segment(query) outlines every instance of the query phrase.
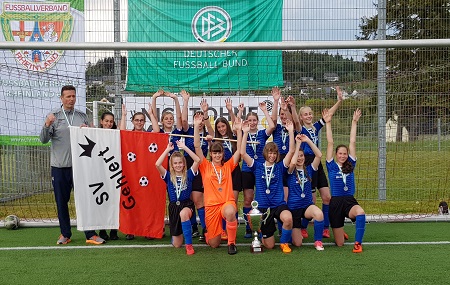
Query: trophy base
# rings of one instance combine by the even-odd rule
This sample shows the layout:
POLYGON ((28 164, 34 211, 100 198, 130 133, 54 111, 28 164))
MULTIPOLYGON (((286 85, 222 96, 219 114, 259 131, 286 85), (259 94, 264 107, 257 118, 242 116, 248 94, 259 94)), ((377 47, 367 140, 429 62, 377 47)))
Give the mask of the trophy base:
POLYGON ((263 252, 263 248, 261 247, 255 247, 251 246, 250 249, 251 249, 251 253, 256 253, 254 254, 258 253, 262 253, 263 252))

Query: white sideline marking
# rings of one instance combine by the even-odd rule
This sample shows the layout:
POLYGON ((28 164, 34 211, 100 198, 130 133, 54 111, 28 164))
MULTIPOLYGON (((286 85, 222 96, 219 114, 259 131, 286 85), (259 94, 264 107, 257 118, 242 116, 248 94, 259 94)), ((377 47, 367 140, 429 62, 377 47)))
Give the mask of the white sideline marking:
MULTIPOLYGON (((100 245, 78 246, 59 245, 51 246, 25 247, 0 247, 0 251, 25 250, 63 250, 86 249, 104 249, 127 248, 170 248, 174 247, 170 244, 160 244, 156 245, 100 245)), ((450 244, 450 241, 437 241, 435 242, 364 242, 363 244, 364 246, 369 245, 428 245, 445 245, 450 244)), ((236 245, 240 247, 250 246, 250 243, 240 243, 236 245)), ((204 244, 194 244, 194 247, 208 247, 208 245, 204 244)), ((335 246, 334 243, 324 243, 324 246, 335 246)), ((301 246, 313 246, 313 243, 305 243, 301 246)), ((221 247, 226 248, 226 244, 222 244, 221 247)), ((353 245, 350 242, 345 245, 353 245)), ((279 245, 278 243, 275 245, 279 245)))

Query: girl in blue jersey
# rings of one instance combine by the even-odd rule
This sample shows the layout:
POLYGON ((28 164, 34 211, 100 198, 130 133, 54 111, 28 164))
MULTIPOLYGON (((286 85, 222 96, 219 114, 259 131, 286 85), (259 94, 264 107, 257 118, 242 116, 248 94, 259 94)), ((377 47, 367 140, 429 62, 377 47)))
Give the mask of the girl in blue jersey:
MULTIPOLYGON (((171 134, 182 134, 182 120, 181 109, 177 95, 170 92, 166 92, 162 90, 158 90, 152 97, 152 113, 155 115, 156 121, 152 120, 152 124, 153 132, 157 132, 171 134), (173 113, 167 110, 162 112, 161 117, 161 127, 158 123, 157 116, 156 99, 161 96, 166 96, 172 98, 174 101, 175 107, 176 121, 173 113)), ((174 151, 178 150, 176 143, 177 140, 180 140, 180 137, 175 136, 171 135, 173 136, 169 136, 169 142, 173 143, 174 147, 173 151, 169 155, 174 151)), ((181 93, 186 92, 185 90, 182 90, 181 93)))
MULTIPOLYGON (((275 129, 275 125, 270 116, 267 110, 266 103, 264 102, 259 103, 259 107, 265 115, 268 125, 267 129, 258 130, 258 125, 259 121, 257 113, 251 112, 247 113, 246 120, 249 126, 248 138, 251 144, 246 144, 246 153, 252 158, 262 163, 265 161, 263 154, 264 147, 268 138, 272 135, 273 130, 275 129)), ((242 166, 242 184, 244 197, 243 210, 244 218, 247 219, 246 216, 252 208, 250 207, 254 196, 255 180, 255 175, 244 159, 242 166)), ((246 228, 245 238, 252 238, 252 233, 248 225, 246 228)))
POLYGON ((348 147, 344 145, 338 145, 335 150, 335 158, 333 159, 334 144, 331 125, 331 116, 323 116, 326 121, 327 141, 326 165, 331 188, 330 215, 330 223, 337 246, 344 246, 344 222, 346 217, 357 223, 356 224, 355 242, 353 252, 358 253, 362 252, 362 240, 364 235, 366 218, 365 213, 354 197, 355 191, 355 180, 354 169, 356 165, 356 141, 357 123, 361 116, 361 111, 358 107, 353 115, 350 133, 350 143, 348 147))
MULTIPOLYGON (((273 134, 273 141, 277 146, 279 150, 280 154, 280 160, 284 159, 289 150, 288 133, 285 127, 286 121, 289 120, 293 121, 295 128, 300 125, 298 116, 296 111, 295 100, 291 95, 285 100, 281 95, 281 90, 277 87, 272 88, 272 89, 272 94, 274 102, 272 116, 271 116, 273 121, 276 125, 273 134), (279 115, 280 123, 278 123, 278 113, 279 115), (278 105, 280 105, 279 111, 278 109, 278 105)), ((286 176, 284 176, 283 179, 284 199, 287 200, 288 186, 286 176)), ((282 226, 281 221, 277 221, 278 223, 279 236, 281 236, 282 226)))
POLYGON ((310 220, 314 219, 314 245, 316 249, 320 251, 324 249, 322 242, 323 226, 324 217, 322 212, 318 207, 314 205, 312 195, 311 178, 316 171, 321 160, 322 154, 315 144, 304 134, 296 135, 296 145, 295 152, 291 160, 287 174, 287 180, 289 189, 287 203, 288 207, 291 211, 293 220, 292 241, 293 245, 298 246, 302 246, 301 223, 302 219, 310 220), (307 143, 311 148, 314 151, 315 157, 313 161, 310 165, 305 165, 305 156, 303 150, 299 147, 303 143, 307 143))
MULTIPOLYGON (((322 201, 322 209, 324 217, 324 226, 323 237, 328 238, 330 237, 328 216, 330 199, 330 190, 328 186, 328 182, 322 163, 320 163, 317 171, 312 178, 312 184, 313 194, 318 188, 322 201)), ((320 131, 323 126, 325 126, 325 121, 322 119, 313 123, 314 117, 311 107, 305 106, 300 108, 299 115, 301 126, 300 133, 308 136, 315 145, 319 147, 319 141, 320 131)), ((315 157, 314 153, 307 143, 302 143, 301 147, 304 151, 306 160, 306 165, 311 164, 315 157)), ((336 88, 338 100, 327 112, 332 116, 338 108, 343 100, 342 93, 338 85, 336 88)), ((302 224, 302 234, 304 238, 308 238, 308 233, 306 229, 308 225, 308 221, 304 220, 302 224)), ((315 193, 313 197, 315 204, 315 193)))
MULTIPOLYGON (((199 236, 199 241, 205 241, 205 236, 204 234, 206 230, 205 215, 203 196, 204 191, 200 172, 194 179, 192 186, 192 191, 191 198, 197 210, 202 229, 202 234, 200 235, 198 231, 196 218, 195 214, 192 216, 191 221, 193 233, 193 236, 199 236)), ((203 115, 203 122, 198 127, 200 131, 200 147, 205 157, 207 156, 209 143, 212 139, 212 135, 214 131, 209 120, 208 111, 209 106, 206 101, 206 99, 203 99, 200 106, 201 110, 195 112, 194 117, 197 113, 203 115)), ((185 145, 193 152, 195 152, 194 143, 194 126, 189 126, 188 119, 188 107, 190 96, 188 92, 182 90, 181 95, 183 99, 182 124, 184 135, 193 136, 185 138, 185 145)), ((185 151, 185 155, 187 163, 187 167, 191 167, 193 162, 190 156, 185 151)))
POLYGON ((158 159, 155 164, 162 178, 166 182, 169 201, 168 210, 169 208, 169 217, 170 233, 172 237, 172 243, 174 247, 178 248, 182 246, 184 235, 186 252, 189 256, 195 253, 192 244, 192 232, 190 219, 194 210, 194 205, 190 197, 192 190, 192 182, 198 171, 198 167, 200 160, 198 156, 194 153, 181 141, 176 141, 178 148, 184 150, 194 161, 190 169, 187 171, 186 162, 184 155, 177 151, 173 152, 169 160, 169 172, 162 165, 165 158, 174 148, 173 142, 169 142, 165 150, 158 159))
MULTIPOLYGON (((273 111, 271 116, 273 121, 275 125, 275 129, 273 132, 273 141, 279 149, 280 153, 280 159, 283 159, 289 150, 288 132, 285 126, 288 119, 294 122, 294 128, 296 124, 295 118, 298 122, 298 116, 296 112, 295 100, 291 95, 285 100, 280 96, 280 92, 278 88, 274 88, 272 91, 272 95, 274 99, 273 111), (280 123, 277 123, 278 117, 278 113, 279 111, 280 123), (280 108, 278 112, 278 104, 281 99, 280 108)), ((286 181, 283 181, 285 187, 287 187, 286 181)))
POLYGON ((288 243, 290 239, 292 231, 292 216, 286 204, 282 182, 284 174, 286 173, 294 151, 294 128, 291 121, 287 121, 286 125, 289 135, 289 140, 290 148, 283 161, 279 161, 279 153, 277 145, 272 142, 266 143, 263 153, 264 161, 261 162, 250 156, 247 152, 247 139, 250 128, 249 123, 245 122, 243 126, 243 137, 241 149, 241 154, 245 163, 254 174, 256 187, 255 198, 259 205, 259 210, 264 213, 263 218, 265 221, 261 226, 262 238, 262 242, 265 247, 271 249, 275 247, 275 240, 274 235, 276 228, 274 219, 281 221, 283 229, 280 239, 280 246, 284 254, 292 252, 288 243))

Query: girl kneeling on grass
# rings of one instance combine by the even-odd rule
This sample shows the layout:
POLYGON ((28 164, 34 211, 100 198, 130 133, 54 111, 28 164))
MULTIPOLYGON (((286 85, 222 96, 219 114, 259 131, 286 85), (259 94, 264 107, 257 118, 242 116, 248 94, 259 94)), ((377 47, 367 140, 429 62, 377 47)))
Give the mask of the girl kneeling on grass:
MULTIPOLYGON (((333 155, 334 144, 331 125, 331 115, 324 116, 326 123, 327 138, 328 144, 327 143, 326 163, 331 189, 331 196, 329 217, 336 245, 339 246, 344 246, 344 225, 345 217, 347 217, 356 223, 355 243, 353 250, 354 253, 362 253, 362 240, 364 235, 366 218, 365 213, 354 197, 355 191, 355 180, 354 169, 356 165, 356 139, 357 123, 361 116, 361 111, 358 107, 353 114, 350 135, 350 143, 348 147, 344 145, 338 145, 335 150, 335 159, 333 155)), ((326 114, 326 109, 323 114, 326 114)))
POLYGON ((322 154, 316 145, 304 134, 300 134, 296 136, 296 145, 295 152, 291 160, 287 174, 287 180, 289 189, 288 194, 287 203, 293 217, 292 243, 296 246, 301 246, 303 238, 301 232, 301 225, 302 219, 306 219, 308 222, 314 219, 314 247, 319 251, 324 250, 322 242, 322 237, 324 225, 324 217, 321 209, 314 205, 312 194, 312 188, 311 184, 313 175, 318 169, 322 154), (299 147, 303 143, 307 143, 311 148, 315 155, 313 162, 309 165, 305 165, 305 156, 304 151, 299 147))
POLYGON ((183 239, 182 233, 184 235, 186 252, 189 256, 195 253, 192 244, 192 232, 190 219, 194 210, 194 205, 190 197, 192 190, 192 181, 197 174, 200 158, 195 154, 181 141, 176 141, 178 148, 184 150, 194 161, 190 169, 186 170, 186 160, 184 155, 177 151, 173 152, 169 160, 169 172, 162 165, 164 160, 174 148, 173 142, 170 142, 155 164, 160 174, 162 179, 166 182, 169 199, 169 215, 170 233, 172 237, 172 245, 177 248, 182 247, 183 239))
POLYGON ((286 125, 289 135, 289 150, 284 159, 279 162, 279 151, 277 145, 272 142, 266 144, 263 151, 264 162, 260 162, 251 157, 246 150, 248 133, 250 129, 249 123, 245 121, 242 127, 243 135, 241 149, 241 154, 243 159, 254 173, 256 190, 255 191, 255 199, 259 205, 258 209, 264 214, 262 218, 266 221, 261 225, 262 243, 266 248, 271 249, 275 247, 275 240, 274 235, 276 228, 274 218, 282 222, 282 231, 280 239, 280 246, 283 253, 290 253, 291 251, 288 243, 292 233, 292 215, 288 208, 284 198, 283 177, 287 171, 293 155, 295 147, 294 138, 294 129, 292 121, 287 121, 286 125))

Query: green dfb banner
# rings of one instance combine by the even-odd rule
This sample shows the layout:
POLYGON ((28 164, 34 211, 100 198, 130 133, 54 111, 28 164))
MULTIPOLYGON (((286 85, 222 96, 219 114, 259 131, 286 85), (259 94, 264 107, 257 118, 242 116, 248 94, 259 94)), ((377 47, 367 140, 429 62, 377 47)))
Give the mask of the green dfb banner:
MULTIPOLYGON (((282 0, 269 1, 265 0, 188 1, 170 0, 128 0, 128 42, 265 42, 282 40, 282 0)), ((202 50, 200 51, 129 51, 128 56, 128 69, 126 90, 138 92, 152 91, 160 88, 171 89, 184 89, 194 92, 252 90, 259 90, 283 85, 282 64, 282 52, 278 50, 245 51, 241 50, 202 50)))

